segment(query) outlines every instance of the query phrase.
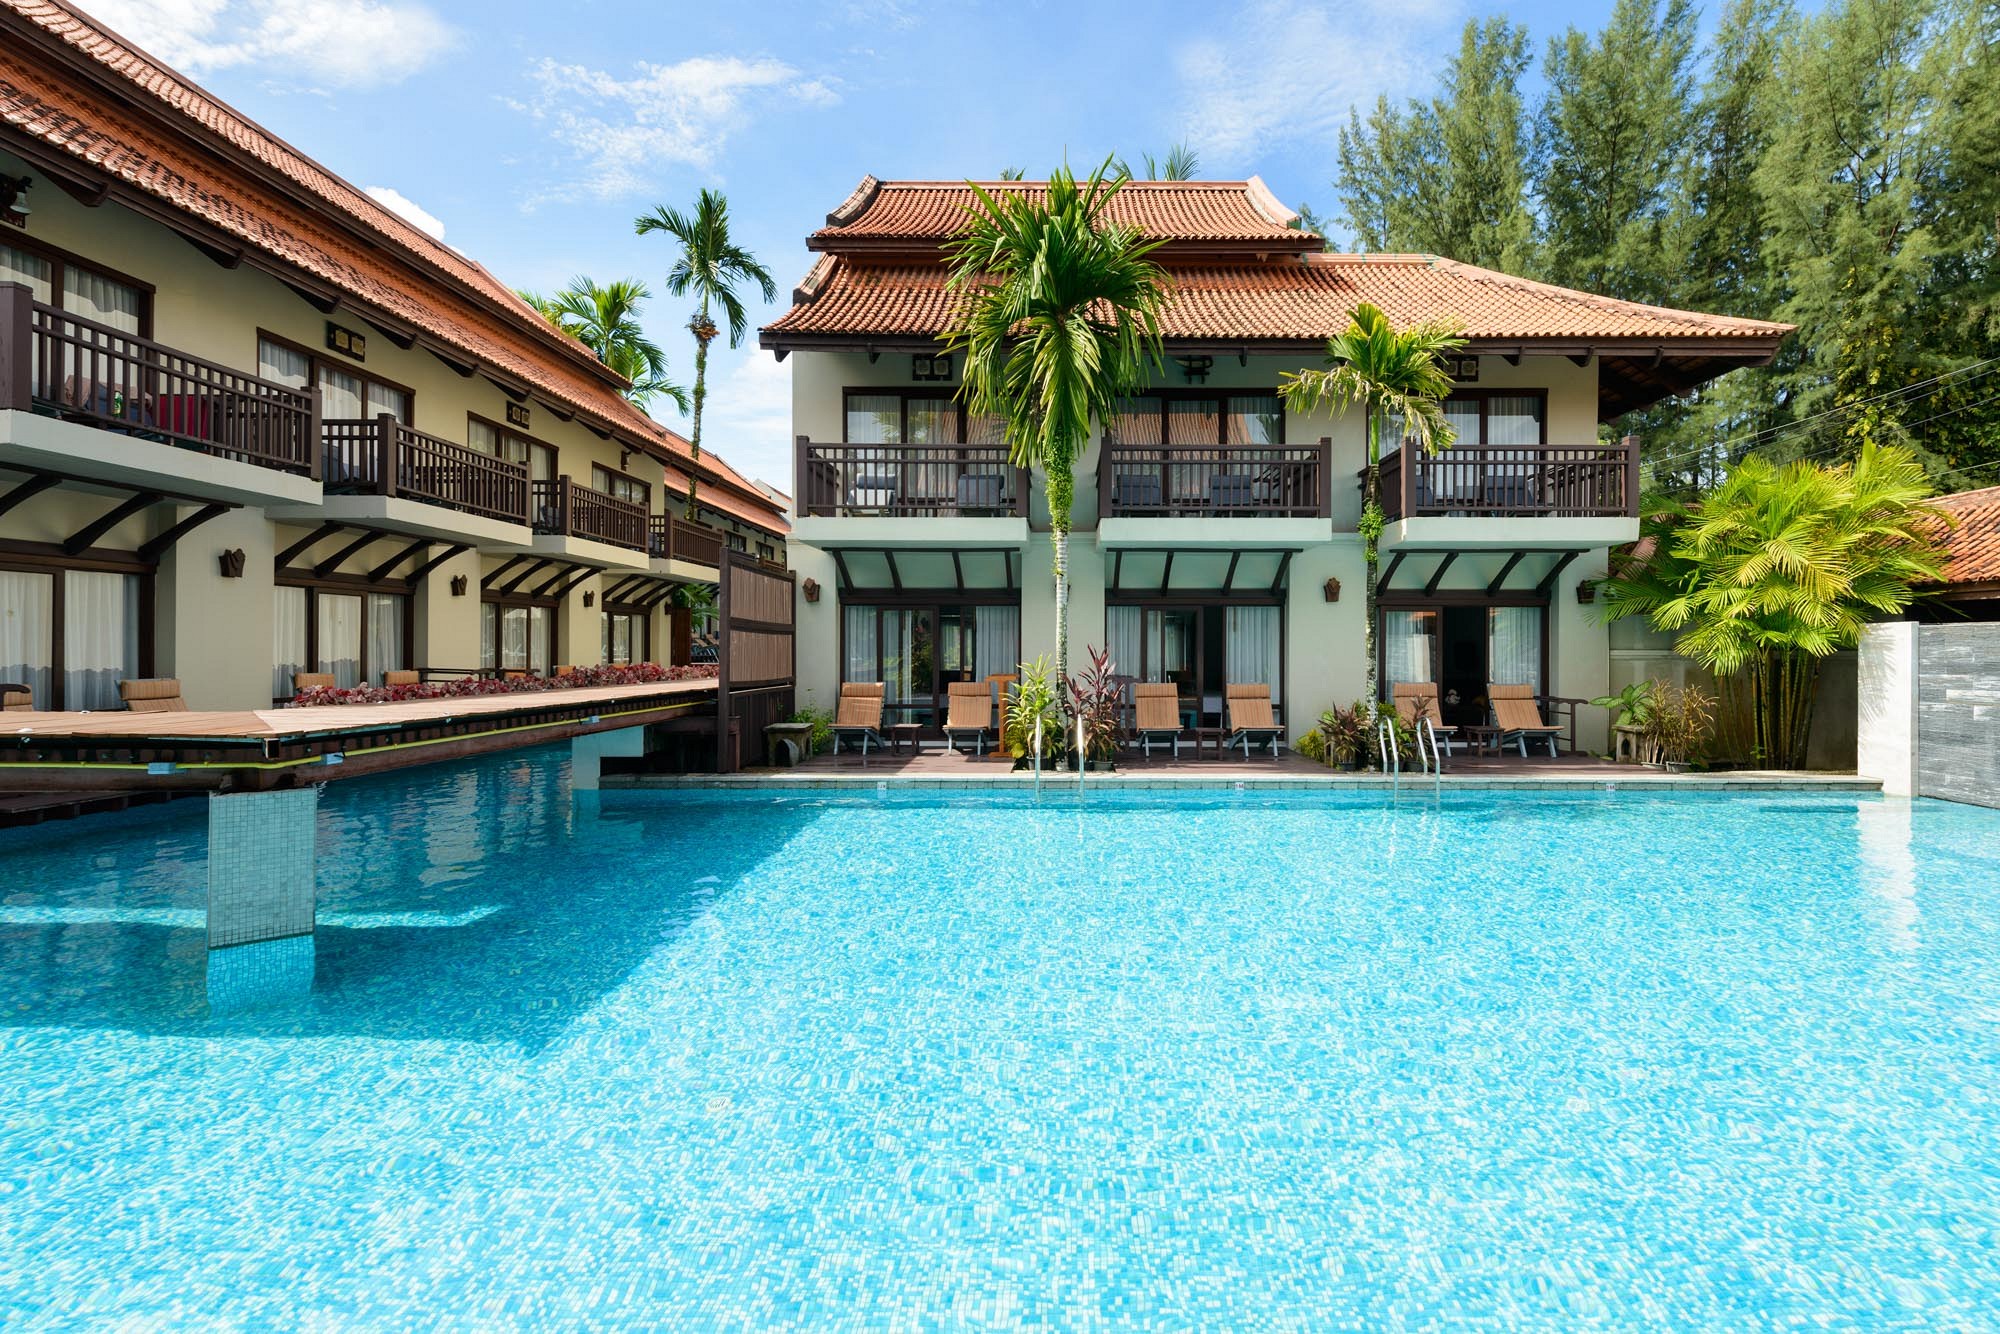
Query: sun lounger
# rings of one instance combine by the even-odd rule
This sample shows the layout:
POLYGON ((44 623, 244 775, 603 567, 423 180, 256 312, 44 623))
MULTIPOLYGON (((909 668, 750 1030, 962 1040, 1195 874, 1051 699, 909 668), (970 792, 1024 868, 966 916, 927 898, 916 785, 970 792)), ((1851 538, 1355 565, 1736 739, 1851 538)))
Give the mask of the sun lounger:
POLYGON ((887 749, 880 731, 884 709, 885 687, 883 683, 846 682, 841 685, 833 727, 835 751, 839 750, 842 740, 858 741, 865 759, 870 744, 887 749))
POLYGON ((15 712, 34 712, 34 706, 32 690, 28 685, 16 683, 0 683, 0 711, 15 712))
POLYGON ((336 679, 333 673, 297 671, 293 677, 295 694, 301 694, 308 690, 317 688, 331 689, 336 687, 336 679))
POLYGON ((383 687, 407 686, 420 684, 420 673, 415 670, 386 670, 383 675, 383 687))
POLYGON ((987 733, 993 729, 993 697, 991 687, 985 682, 949 682, 947 719, 943 729, 948 749, 956 750, 956 739, 961 734, 969 733, 973 735, 976 754, 983 754, 987 733))
POLYGON ((1494 723, 1499 732, 1497 744, 1503 748, 1510 740, 1517 744, 1523 758, 1528 755, 1528 742, 1531 738, 1546 739, 1551 757, 1558 755, 1557 738, 1562 729, 1545 724, 1537 705, 1534 687, 1526 684, 1488 684, 1488 697, 1493 711, 1494 723))
POLYGON ((1394 707, 1402 722, 1414 733, 1423 719, 1428 718, 1444 752, 1449 755, 1453 743, 1459 737, 1459 728, 1443 724, 1440 710, 1437 685, 1431 682, 1404 683, 1399 681, 1392 686, 1394 707))
POLYGON ((1229 734, 1225 741, 1225 749, 1241 745, 1248 760, 1253 745, 1268 746, 1273 757, 1277 757, 1283 729, 1275 723, 1273 706, 1268 685, 1257 683, 1228 684, 1225 689, 1229 734))
POLYGON ((118 684, 120 697, 128 709, 135 712, 183 712, 189 710, 182 697, 180 682, 172 677, 155 679, 121 680, 118 684))
POLYGON ((1156 740, 1170 745, 1173 757, 1177 759, 1182 730, 1177 686, 1171 682, 1137 682, 1132 687, 1135 710, 1134 733, 1144 754, 1150 759, 1150 747, 1156 740))

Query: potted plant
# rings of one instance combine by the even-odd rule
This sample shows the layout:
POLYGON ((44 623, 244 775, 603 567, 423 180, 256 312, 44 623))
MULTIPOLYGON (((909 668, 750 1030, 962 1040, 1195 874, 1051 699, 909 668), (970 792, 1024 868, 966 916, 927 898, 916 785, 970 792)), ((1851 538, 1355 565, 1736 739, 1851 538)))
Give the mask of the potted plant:
POLYGON ((1326 738, 1326 761, 1348 771, 1360 769, 1370 735, 1368 717, 1365 707, 1358 703, 1348 708, 1332 707, 1321 714, 1319 728, 1326 738))
MULTIPOLYGON (((1612 721, 1613 732, 1632 739, 1636 744, 1643 742, 1646 725, 1655 707, 1660 687, 1660 682, 1650 680, 1630 684, 1614 694, 1597 697, 1588 701, 1591 705, 1612 710, 1614 715, 1612 721)), ((1614 759, 1620 748, 1614 743, 1614 759)))
POLYGON ((1671 772, 1685 772, 1704 758, 1714 725, 1716 700, 1694 685, 1677 687, 1656 683, 1652 706, 1643 729, 1644 740, 1671 772))
POLYGON ((1066 731, 1053 671, 1043 655, 1031 663, 1022 663, 1020 679, 1010 685, 1006 727, 1003 737, 1004 748, 1016 761, 1016 768, 1032 763, 1037 719, 1041 722, 1041 758, 1045 764, 1052 764, 1066 752, 1066 731))
POLYGON ((1078 760, 1097 770, 1114 770, 1117 751, 1124 738, 1124 701, 1122 687, 1116 678, 1108 650, 1089 648, 1090 668, 1080 677, 1071 677, 1068 682, 1072 719, 1081 722, 1083 734, 1083 754, 1078 760))

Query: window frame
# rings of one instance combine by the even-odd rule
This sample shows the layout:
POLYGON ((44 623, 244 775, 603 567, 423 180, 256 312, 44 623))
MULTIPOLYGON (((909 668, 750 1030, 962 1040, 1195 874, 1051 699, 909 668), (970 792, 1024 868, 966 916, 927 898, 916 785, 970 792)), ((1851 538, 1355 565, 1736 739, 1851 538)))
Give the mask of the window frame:
POLYGON ((1218 403, 1216 440, 1212 442, 1190 443, 1186 447, 1201 448, 1209 447, 1254 449, 1283 447, 1289 443, 1289 413, 1283 397, 1275 386, 1269 389, 1239 387, 1218 389, 1165 387, 1144 389, 1127 396, 1128 400, 1155 396, 1162 400, 1157 438, 1129 441, 1106 431, 1110 443, 1133 446, 1163 446, 1167 440, 1168 403, 1178 401, 1212 401, 1218 403), (1279 439, 1267 444, 1232 444, 1227 440, 1228 402, 1231 398, 1275 398, 1279 403, 1279 439))
POLYGON ((651 484, 625 471, 592 461, 591 488, 607 495, 639 505, 651 514, 651 484), (622 483, 638 489, 639 494, 636 500, 618 495, 614 489, 597 485, 600 473, 615 484, 622 483))
POLYGON ((273 587, 303 588, 308 595, 305 623, 305 662, 310 665, 299 670, 319 671, 319 617, 317 601, 322 594, 359 597, 361 601, 360 635, 362 688, 373 688, 373 679, 384 669, 370 661, 373 613, 370 594, 401 598, 402 640, 414 661, 415 638, 414 591, 371 582, 359 576, 330 575, 324 578, 281 570, 274 574, 273 587))
POLYGON ((1548 390, 1532 388, 1513 389, 1497 388, 1455 388, 1439 402, 1440 409, 1455 401, 1477 400, 1479 404, 1480 438, 1477 442, 1454 441, 1454 443, 1471 443, 1484 448, 1489 442, 1490 400, 1494 398, 1533 398, 1539 401, 1539 445, 1546 446, 1549 440, 1548 390))
MULTIPOLYGON (((257 364, 261 370, 261 344, 267 341, 308 359, 308 389, 319 390, 319 375, 323 365, 360 378, 363 384, 364 409, 369 406, 367 388, 376 385, 405 397, 409 420, 404 424, 416 430, 416 393, 412 388, 373 372, 363 363, 331 358, 305 345, 261 327, 256 330, 257 348, 257 364)), ((371 420, 378 414, 372 411, 365 411, 361 420, 371 420)))
MULTIPOLYGON (((549 670, 553 671, 559 660, 560 646, 559 613, 560 601, 552 597, 538 598, 520 594, 502 596, 484 595, 480 598, 481 640, 483 651, 483 621, 486 606, 496 607, 496 616, 503 617, 507 610, 518 609, 529 613, 530 636, 532 636, 532 610, 541 609, 549 612, 547 653, 549 670)), ((482 658, 479 667, 481 673, 499 677, 510 671, 519 671, 533 675, 533 643, 529 644, 528 665, 521 668, 506 667, 500 660, 501 627, 496 621, 495 664, 489 669, 482 658)))
POLYGON ((139 576, 139 598, 137 670, 140 680, 155 675, 157 565, 115 552, 97 551, 70 557, 58 547, 43 548, 38 543, 0 543, 0 571, 49 575, 52 580, 50 607, 50 709, 61 712, 66 706, 66 668, 65 657, 66 573, 114 573, 139 576))
POLYGON ((51 306, 69 313, 64 303, 64 270, 72 264, 134 289, 141 294, 139 339, 151 341, 154 333, 154 309, 157 290, 155 285, 119 270, 96 262, 85 255, 52 245, 35 237, 10 232, 0 236, 1 242, 39 257, 51 264, 51 306))
POLYGON ((898 440, 871 447, 901 447, 909 445, 908 410, 911 401, 950 401, 957 412, 956 439, 920 447, 946 447, 970 444, 967 438, 970 416, 959 387, 943 388, 911 388, 900 386, 845 386, 842 392, 841 443, 857 443, 850 439, 849 423, 850 401, 854 396, 899 398, 898 440))
POLYGON ((476 422, 496 432, 503 444, 510 437, 522 441, 528 448, 528 457, 522 464, 527 468, 530 481, 534 480, 534 457, 537 450, 546 451, 549 481, 561 476, 560 448, 518 429, 474 411, 466 413, 468 425, 464 438, 467 447, 472 449, 470 424, 476 422))

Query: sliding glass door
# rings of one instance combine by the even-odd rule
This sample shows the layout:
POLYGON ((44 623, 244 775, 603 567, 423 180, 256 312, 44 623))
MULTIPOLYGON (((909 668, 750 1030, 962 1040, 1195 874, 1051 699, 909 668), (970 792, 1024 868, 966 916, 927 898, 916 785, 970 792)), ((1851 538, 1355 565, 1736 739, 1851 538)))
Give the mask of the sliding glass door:
POLYGON ((1538 605, 1457 602, 1383 609, 1378 661, 1383 698, 1391 698, 1396 684, 1434 683, 1437 687, 1443 721, 1457 725, 1475 725, 1487 722, 1489 684, 1530 685, 1537 694, 1544 693, 1546 677, 1545 607, 1538 605))
POLYGON ((885 688, 885 724, 917 723, 929 730, 942 726, 949 683, 1017 673, 1019 660, 1020 611, 1018 605, 920 601, 903 604, 848 604, 842 611, 842 682, 881 682, 885 688))
POLYGON ((1147 682, 1175 683, 1185 719, 1208 725, 1222 725, 1224 688, 1230 684, 1264 684, 1270 688, 1274 705, 1283 703, 1283 612, 1275 603, 1216 602, 1191 605, 1149 604, 1114 604, 1106 608, 1106 636, 1116 674, 1147 682))

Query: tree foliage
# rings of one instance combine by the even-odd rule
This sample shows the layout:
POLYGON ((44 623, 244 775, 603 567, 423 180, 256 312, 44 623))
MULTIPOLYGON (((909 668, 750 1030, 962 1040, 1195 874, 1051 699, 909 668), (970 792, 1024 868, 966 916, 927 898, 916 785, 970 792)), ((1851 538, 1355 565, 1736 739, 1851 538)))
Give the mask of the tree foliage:
POLYGON ((1904 444, 1948 490, 2000 481, 2000 7, 1991 0, 1839 0, 1806 14, 1786 0, 1729 0, 1709 41, 1698 49, 1692 0, 1619 0, 1601 31, 1560 33, 1542 51, 1542 95, 1524 98, 1528 34, 1498 17, 1469 25, 1434 97, 1355 116, 1339 141, 1340 222, 1361 249, 1426 251, 1624 298, 1798 324, 1771 366, 1740 372, 1609 427, 1641 435, 1652 485, 1677 496, 1700 494, 1747 454, 1852 461, 1867 444, 1904 444))
POLYGON ((683 413, 689 409, 688 393, 668 376, 665 352, 644 333, 638 312, 651 295, 643 281, 621 278, 603 286, 581 275, 553 296, 524 291, 518 294, 556 328, 584 343, 602 362, 630 382, 625 397, 643 410, 655 396, 669 398, 683 413))

